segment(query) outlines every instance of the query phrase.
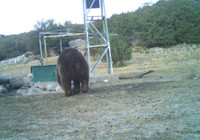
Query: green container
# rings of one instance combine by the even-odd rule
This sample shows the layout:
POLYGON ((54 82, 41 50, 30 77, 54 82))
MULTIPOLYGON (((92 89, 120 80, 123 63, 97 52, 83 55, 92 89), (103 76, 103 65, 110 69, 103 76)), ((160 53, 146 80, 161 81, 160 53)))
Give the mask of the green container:
POLYGON ((32 73, 34 78, 34 82, 45 82, 52 81, 56 81, 56 65, 46 65, 44 66, 32 66, 31 69, 31 73, 32 73))

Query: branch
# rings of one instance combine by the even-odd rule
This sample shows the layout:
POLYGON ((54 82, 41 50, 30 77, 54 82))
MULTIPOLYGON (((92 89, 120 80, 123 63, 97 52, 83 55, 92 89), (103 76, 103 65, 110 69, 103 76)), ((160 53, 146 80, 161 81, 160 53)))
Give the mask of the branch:
POLYGON ((148 74, 154 72, 154 70, 148 70, 150 71, 140 73, 138 74, 131 75, 125 76, 120 76, 119 78, 120 80, 127 79, 138 79, 143 77, 143 76, 148 74))

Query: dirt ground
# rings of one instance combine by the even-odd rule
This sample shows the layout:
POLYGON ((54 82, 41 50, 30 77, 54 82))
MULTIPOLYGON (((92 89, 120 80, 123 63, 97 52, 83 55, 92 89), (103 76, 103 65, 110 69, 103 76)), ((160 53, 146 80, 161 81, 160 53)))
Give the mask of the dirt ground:
MULTIPOLYGON (((103 65, 90 80, 90 89, 88 93, 83 93, 70 97, 65 97, 63 92, 51 92, 43 94, 31 95, 16 95, 11 93, 6 96, 0 98, 0 139, 78 139, 114 139, 118 140, 125 139, 200 139, 200 74, 199 70, 200 66, 200 51, 177 52, 153 54, 146 54, 134 53, 132 59, 126 62, 127 66, 114 69, 115 74, 112 76, 96 76, 106 71, 103 65), (148 70, 154 70, 154 72, 146 75, 139 79, 118 80, 118 76, 136 74, 148 70)), ((18 71, 25 73, 31 64, 1 67, 0 71, 2 75, 8 75, 13 74, 18 71), (11 71, 9 67, 15 67, 15 72, 11 71)))

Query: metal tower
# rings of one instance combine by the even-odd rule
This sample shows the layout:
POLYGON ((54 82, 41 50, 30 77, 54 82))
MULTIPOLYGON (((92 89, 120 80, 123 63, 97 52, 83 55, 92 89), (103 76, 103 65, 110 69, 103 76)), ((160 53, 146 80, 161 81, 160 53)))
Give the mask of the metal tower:
POLYGON ((109 37, 107 21, 106 16, 105 5, 104 0, 83 0, 83 7, 84 19, 85 39, 85 48, 87 57, 87 61, 89 66, 90 77, 91 76, 101 61, 104 56, 106 55, 107 66, 108 70, 108 74, 113 74, 113 70, 112 61, 110 44, 109 37), (91 70, 90 55, 90 50, 93 49, 100 49, 98 48, 103 48, 103 51, 100 57, 93 68, 91 70), (95 44, 93 43, 95 42, 91 43, 91 36, 96 38, 98 40, 95 44), (99 25, 100 23, 101 29, 98 29, 95 25, 95 21, 98 21, 99 25))

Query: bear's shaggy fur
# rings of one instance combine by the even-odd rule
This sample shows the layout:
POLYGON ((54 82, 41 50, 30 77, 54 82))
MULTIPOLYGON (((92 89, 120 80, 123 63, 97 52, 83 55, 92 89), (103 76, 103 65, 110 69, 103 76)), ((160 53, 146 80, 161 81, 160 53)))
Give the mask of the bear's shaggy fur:
POLYGON ((57 61, 56 76, 57 74, 57 81, 65 92, 65 96, 70 96, 74 94, 76 94, 80 92, 80 83, 81 85, 81 92, 85 93, 86 92, 89 90, 88 84, 89 80, 89 69, 88 64, 85 59, 83 55, 77 50, 72 48, 68 48, 61 53, 57 61), (72 90, 71 89, 71 83, 73 80, 74 86, 72 90))

